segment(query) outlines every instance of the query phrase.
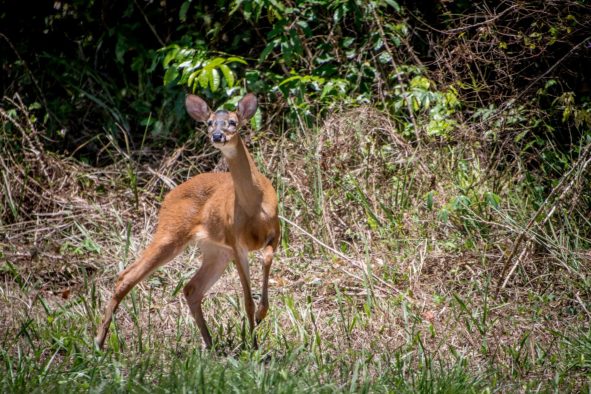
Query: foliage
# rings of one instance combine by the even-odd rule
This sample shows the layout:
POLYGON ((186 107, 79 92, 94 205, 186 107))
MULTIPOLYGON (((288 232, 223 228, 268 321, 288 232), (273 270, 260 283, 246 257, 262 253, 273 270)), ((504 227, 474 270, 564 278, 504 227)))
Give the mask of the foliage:
POLYGON ((181 48, 177 45, 173 45, 164 49, 166 54, 163 60, 163 65, 167 70, 164 76, 164 85, 179 84, 187 85, 193 93, 198 89, 204 90, 208 89, 213 95, 220 89, 223 81, 223 87, 227 89, 233 88, 235 84, 235 74, 229 66, 236 63, 248 64, 243 58, 237 57, 231 57, 227 58, 217 57, 208 59, 205 53, 186 48, 181 48))
POLYGON ((583 76, 589 47, 584 33, 589 26, 584 3, 568 0, 522 4, 510 2, 497 6, 493 11, 505 17, 494 18, 487 9, 458 2, 439 3, 434 7, 377 0, 368 2, 321 0, 308 0, 289 3, 261 0, 251 2, 220 0, 214 7, 185 0, 168 4, 129 2, 60 2, 33 10, 32 14, 21 5, 10 1, 0 17, 5 28, 0 49, 5 60, 2 87, 8 96, 18 92, 24 100, 33 104, 50 133, 47 144, 100 164, 111 160, 106 155, 96 156, 109 141, 138 150, 147 144, 168 145, 168 141, 187 138, 188 122, 182 114, 183 91, 198 92, 214 102, 230 106, 243 91, 252 91, 265 98, 275 112, 284 110, 283 127, 290 127, 304 121, 309 127, 317 122, 316 118, 339 106, 374 103, 396 116, 402 135, 411 140, 456 140, 461 122, 478 118, 482 125, 469 131, 469 138, 482 139, 503 161, 515 156, 510 151, 538 165, 545 176, 555 177, 566 169, 580 137, 590 128, 588 82, 583 76), (434 51, 437 61, 426 67, 422 62, 429 59, 429 50, 434 51), (410 28, 426 24, 421 17, 435 28, 424 30, 410 28), (419 39, 429 43, 428 49, 418 43, 419 39), (463 34, 442 34, 447 29, 463 34), (515 110, 523 119, 513 119, 515 110), (68 40, 59 39, 66 31, 68 40))

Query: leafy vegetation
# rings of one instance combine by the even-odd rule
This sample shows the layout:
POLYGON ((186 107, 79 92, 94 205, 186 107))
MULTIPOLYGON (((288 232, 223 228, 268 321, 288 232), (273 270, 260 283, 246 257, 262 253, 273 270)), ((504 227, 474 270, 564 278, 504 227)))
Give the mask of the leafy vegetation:
MULTIPOLYGON (((356 0, 240 1, 104 2, 71 0, 30 6, 24 2, 0 1, 1 102, 0 107, 0 276, 0 388, 4 392, 69 391, 479 392, 590 391, 591 247, 591 93, 589 86, 591 11, 588 1, 502 2, 356 0), (257 330, 262 349, 247 347, 240 286, 231 267, 204 305, 217 342, 215 352, 201 351, 199 334, 179 293, 198 265, 199 251, 192 248, 137 287, 121 306, 105 352, 96 351, 91 342, 115 275, 147 245, 164 193, 196 173, 223 170, 225 164, 194 128, 183 108, 185 93, 194 91, 216 106, 231 109, 246 91, 256 93, 262 105, 245 136, 256 161, 274 183, 280 198, 283 236, 281 250, 272 270, 270 315, 257 330)), ((251 257, 255 285, 261 281, 257 254, 251 257)))

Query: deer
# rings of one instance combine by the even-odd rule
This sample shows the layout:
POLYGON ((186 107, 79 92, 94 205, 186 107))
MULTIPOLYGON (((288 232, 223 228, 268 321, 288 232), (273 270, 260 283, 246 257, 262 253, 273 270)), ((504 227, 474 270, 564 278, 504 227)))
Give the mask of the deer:
POLYGON ((102 322, 98 328, 94 344, 102 350, 114 314, 123 298, 139 283, 160 267, 180 254, 189 243, 196 243, 200 250, 202 263, 196 273, 183 288, 183 294, 199 329, 206 348, 211 350, 213 342, 203 314, 202 303, 207 292, 219 279, 231 260, 235 263, 244 294, 244 306, 254 347, 258 347, 254 328, 266 316, 269 308, 268 289, 270 269, 280 238, 280 225, 278 217, 278 198, 271 182, 257 168, 240 135, 240 130, 256 112, 258 104, 256 96, 249 92, 238 103, 234 112, 222 110, 212 111, 203 99, 195 95, 188 94, 184 103, 188 114, 197 122, 206 122, 209 140, 214 148, 218 149, 228 164, 229 172, 199 174, 172 189, 165 197, 159 211, 157 226, 151 241, 137 259, 118 274, 112 296, 105 309, 102 322), (256 310, 251 288, 248 253, 262 249, 262 296, 256 310))

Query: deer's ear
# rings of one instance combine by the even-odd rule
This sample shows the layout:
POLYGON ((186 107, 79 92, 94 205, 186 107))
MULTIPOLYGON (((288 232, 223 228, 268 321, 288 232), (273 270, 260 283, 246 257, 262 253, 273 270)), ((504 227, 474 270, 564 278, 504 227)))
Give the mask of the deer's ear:
POLYGON ((205 101, 199 97, 195 95, 187 95, 185 102, 186 109, 189 115, 194 119, 198 121, 206 121, 211 113, 210 109, 205 101))
POLYGON ((257 109, 258 103, 257 99, 255 95, 250 93, 244 96, 237 104, 237 114, 241 122, 249 120, 255 113, 257 109))

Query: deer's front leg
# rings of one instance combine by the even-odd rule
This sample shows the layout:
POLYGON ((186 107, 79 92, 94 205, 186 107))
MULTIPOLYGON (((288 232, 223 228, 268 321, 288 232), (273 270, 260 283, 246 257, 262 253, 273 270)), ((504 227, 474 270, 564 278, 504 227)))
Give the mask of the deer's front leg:
POLYGON ((250 276, 248 261, 248 251, 241 248, 234 248, 235 257, 235 261, 238 272, 243 289, 244 297, 245 310, 249 322, 250 332, 253 337, 253 343, 256 348, 257 344, 256 337, 254 334, 255 322, 255 306, 251 291, 250 276))
POLYGON ((262 294, 261 301, 257 310, 256 315, 256 320, 257 324, 261 322, 265 317, 267 313, 269 307, 268 294, 268 286, 270 270, 273 260, 274 250, 272 245, 269 245, 264 248, 263 253, 263 273, 262 294))

